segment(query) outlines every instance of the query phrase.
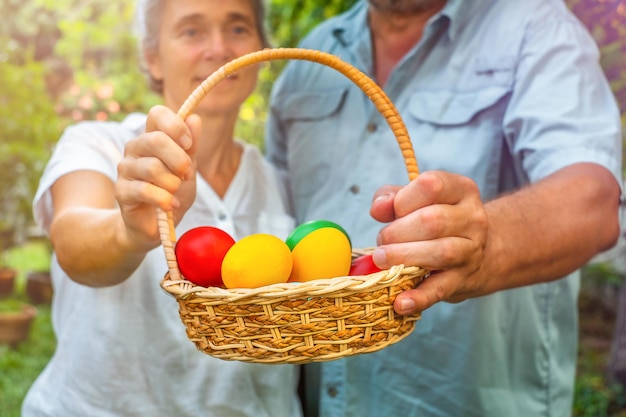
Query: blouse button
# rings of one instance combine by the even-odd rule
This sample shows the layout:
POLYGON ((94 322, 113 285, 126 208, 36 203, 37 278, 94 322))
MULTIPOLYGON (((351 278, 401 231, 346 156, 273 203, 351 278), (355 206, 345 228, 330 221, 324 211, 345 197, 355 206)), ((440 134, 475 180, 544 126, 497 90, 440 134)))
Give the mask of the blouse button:
POLYGON ((358 194, 360 190, 360 187, 358 185, 354 184, 349 189, 352 194, 358 194))
POLYGON ((377 124, 372 122, 367 125, 367 130, 369 133, 373 133, 376 132, 377 128, 377 124))

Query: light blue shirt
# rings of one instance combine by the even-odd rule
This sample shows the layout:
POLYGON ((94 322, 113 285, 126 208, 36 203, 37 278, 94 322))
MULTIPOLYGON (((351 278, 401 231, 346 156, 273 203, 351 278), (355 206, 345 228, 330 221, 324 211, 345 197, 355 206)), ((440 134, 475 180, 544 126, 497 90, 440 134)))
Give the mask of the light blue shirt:
MULTIPOLYGON (((407 124, 421 171, 444 170, 469 176, 476 181, 485 200, 545 177, 572 163, 591 162, 606 166, 621 183, 621 145, 619 113, 614 98, 598 64, 598 50, 580 22, 568 12, 563 0, 449 0, 444 9, 429 21, 422 39, 394 69, 384 88, 407 124)), ((441 303, 426 311, 410 337, 379 352, 322 364, 320 416, 517 417, 571 415, 577 346, 577 298, 580 278, 575 274, 555 282, 511 290, 457 304, 441 303)), ((268 158, 277 166, 287 171, 297 220, 329 219, 347 228, 355 247, 373 246, 381 225, 368 216, 373 192, 383 184, 404 184, 409 181, 398 146, 384 120, 363 92, 340 73, 316 63, 291 61, 274 87, 267 139, 268 158)), ((317 27, 300 46, 331 52, 372 75, 371 45, 366 2, 362 1, 348 12, 317 27)))

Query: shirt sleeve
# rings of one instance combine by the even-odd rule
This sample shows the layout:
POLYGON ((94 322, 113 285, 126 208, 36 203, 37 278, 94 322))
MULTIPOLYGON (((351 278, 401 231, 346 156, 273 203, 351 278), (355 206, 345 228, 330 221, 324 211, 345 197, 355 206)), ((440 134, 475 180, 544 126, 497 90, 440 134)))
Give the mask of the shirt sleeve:
POLYGON ((49 229, 53 214, 50 188, 59 178, 71 172, 86 170, 100 172, 115 182, 117 175, 117 165, 123 156, 123 150, 124 142, 123 138, 115 134, 114 124, 91 122, 84 122, 67 128, 59 140, 41 178, 33 203, 33 213, 36 223, 47 233, 49 229))
POLYGON ((532 183, 570 164, 581 162, 597 163, 609 169, 622 185, 621 162, 622 146, 620 114, 614 96, 598 62, 599 52, 593 40, 577 19, 562 16, 549 21, 531 22, 527 27, 518 65, 515 76, 515 86, 503 121, 505 136, 514 159, 532 183))

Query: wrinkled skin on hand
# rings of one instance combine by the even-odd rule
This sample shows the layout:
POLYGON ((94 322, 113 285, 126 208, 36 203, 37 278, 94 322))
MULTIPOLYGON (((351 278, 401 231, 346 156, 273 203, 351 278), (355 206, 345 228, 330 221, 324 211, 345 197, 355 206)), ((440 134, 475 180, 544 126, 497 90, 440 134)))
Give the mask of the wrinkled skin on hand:
POLYGON ((377 239, 378 247, 374 253, 374 260, 377 265, 385 268, 399 264, 420 266, 432 271, 430 276, 415 289, 402 293, 395 301, 394 308, 400 314, 409 314, 424 310, 439 301, 459 302, 480 291, 484 284, 479 272, 484 261, 489 226, 485 209, 481 200, 479 190, 475 183, 466 177, 439 171, 424 172, 405 187, 384 186, 375 193, 370 213, 376 220, 388 223, 380 232, 377 239))
POLYGON ((579 269, 597 254, 614 246, 620 235, 619 213, 621 189, 617 180, 609 170, 595 163, 575 163, 567 166, 525 187, 483 203, 476 184, 466 177, 438 171, 424 173, 405 187, 384 187, 377 192, 370 212, 375 219, 390 223, 382 229, 378 237, 379 248, 372 254, 376 264, 385 268, 395 264, 418 265, 432 271, 431 276, 413 290, 404 292, 397 297, 394 306, 398 314, 409 314, 427 309, 438 301, 457 302, 503 290, 557 280, 579 269))

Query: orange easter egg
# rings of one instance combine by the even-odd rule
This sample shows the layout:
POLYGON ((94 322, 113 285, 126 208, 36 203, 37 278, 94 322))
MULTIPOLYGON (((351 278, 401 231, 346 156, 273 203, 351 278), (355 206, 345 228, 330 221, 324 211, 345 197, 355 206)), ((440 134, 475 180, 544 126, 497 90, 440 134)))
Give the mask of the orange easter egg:
POLYGON ((348 275, 351 263, 351 242, 345 230, 338 225, 328 221, 322 220, 302 224, 287 238, 287 244, 292 248, 293 266, 289 281, 305 282, 317 279, 330 278, 348 275))

